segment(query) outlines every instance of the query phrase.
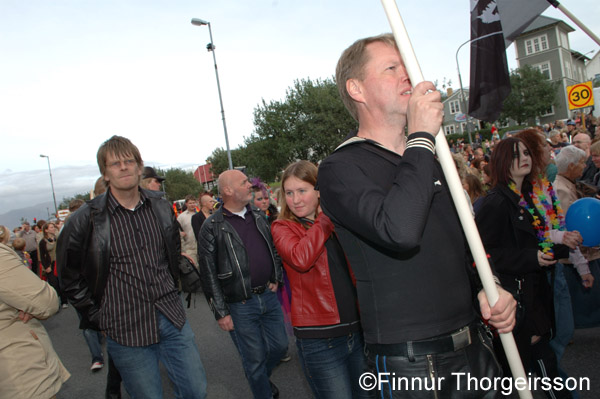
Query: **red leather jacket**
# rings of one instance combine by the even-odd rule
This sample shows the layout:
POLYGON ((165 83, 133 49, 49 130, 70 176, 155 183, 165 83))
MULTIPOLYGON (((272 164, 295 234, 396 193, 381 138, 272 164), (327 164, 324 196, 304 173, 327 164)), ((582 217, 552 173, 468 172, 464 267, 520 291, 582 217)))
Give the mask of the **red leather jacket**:
POLYGON ((340 318, 329 271, 327 253, 325 243, 333 232, 334 227, 331 221, 324 213, 320 213, 311 227, 307 230, 299 223, 289 220, 277 220, 272 223, 271 230, 275 246, 282 260, 289 279, 292 292, 291 310, 293 326, 314 326, 339 324, 340 318))

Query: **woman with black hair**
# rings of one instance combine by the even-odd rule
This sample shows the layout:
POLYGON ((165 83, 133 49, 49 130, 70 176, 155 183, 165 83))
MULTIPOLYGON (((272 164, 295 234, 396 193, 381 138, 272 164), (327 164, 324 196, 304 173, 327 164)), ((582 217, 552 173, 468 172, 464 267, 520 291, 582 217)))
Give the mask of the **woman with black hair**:
MULTIPOLYGON (((513 332, 525 370, 535 371, 540 378, 547 377, 553 379, 558 376, 556 357, 549 344, 554 326, 554 315, 552 291, 546 277, 545 268, 554 265, 566 248, 562 245, 552 243, 549 234, 551 228, 546 221, 546 215, 540 214, 532 199, 532 159, 529 149, 522 140, 515 138, 507 138, 498 143, 492 155, 490 162, 491 181, 492 187, 476 214, 476 221, 486 250, 491 257, 502 286, 516 293, 521 307, 518 312, 518 324, 513 332)), ((497 354, 506 374, 511 374, 502 348, 497 338, 495 344, 497 354)), ((553 387, 552 392, 545 392, 550 398, 570 398, 572 394, 567 389, 557 390, 553 387)))

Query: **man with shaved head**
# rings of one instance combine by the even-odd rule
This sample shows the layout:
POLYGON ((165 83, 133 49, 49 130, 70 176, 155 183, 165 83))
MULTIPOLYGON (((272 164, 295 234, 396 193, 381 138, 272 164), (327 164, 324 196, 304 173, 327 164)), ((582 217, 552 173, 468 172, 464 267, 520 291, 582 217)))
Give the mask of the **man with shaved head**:
POLYGON ((198 239, 198 257, 205 295, 221 329, 228 331, 239 352, 248 382, 255 398, 279 397, 279 390, 270 381, 271 372, 286 352, 288 343, 283 316, 276 294, 277 288, 282 279, 282 265, 274 246, 267 220, 260 210, 249 204, 252 194, 249 180, 240 170, 227 170, 220 175, 218 181, 219 190, 223 199, 223 206, 205 220, 202 225, 198 239))

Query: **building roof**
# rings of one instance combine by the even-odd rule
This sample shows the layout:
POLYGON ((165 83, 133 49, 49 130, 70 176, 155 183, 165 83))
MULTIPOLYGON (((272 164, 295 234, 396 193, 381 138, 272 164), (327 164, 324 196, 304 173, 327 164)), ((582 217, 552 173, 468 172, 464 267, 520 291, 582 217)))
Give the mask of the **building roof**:
POLYGON ((541 15, 540 15, 522 32, 520 36, 522 36, 535 31, 554 25, 559 24, 563 24, 563 29, 568 32, 572 32, 575 30, 563 21, 558 19, 553 18, 541 15))
MULTIPOLYGON (((458 90, 453 90, 453 93, 441 102, 444 103, 445 103, 450 100, 456 98, 454 97, 460 96, 461 90, 462 89, 456 89, 458 90)), ((469 94, 469 89, 467 88, 463 88, 466 98, 469 94)))
POLYGON ((570 50, 570 51, 572 55, 575 59, 584 61, 585 62, 590 60, 590 58, 586 56, 586 55, 574 50, 570 50))

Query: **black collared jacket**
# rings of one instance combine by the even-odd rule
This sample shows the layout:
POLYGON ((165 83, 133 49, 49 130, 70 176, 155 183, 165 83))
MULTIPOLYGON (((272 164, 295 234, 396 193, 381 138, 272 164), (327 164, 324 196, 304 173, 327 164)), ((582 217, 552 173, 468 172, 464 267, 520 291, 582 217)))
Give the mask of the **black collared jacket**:
MULTIPOLYGON (((57 266, 61 286, 70 301, 82 317, 80 328, 89 328, 99 330, 100 314, 100 306, 109 274, 110 244, 110 216, 107 207, 107 192, 85 204, 68 218, 59 236, 57 246, 57 266)), ((178 265, 181 254, 181 248, 180 237, 174 213, 169 203, 162 198, 163 193, 141 189, 150 205, 158 223, 166 247, 170 271, 177 287, 179 275, 178 265)))
MULTIPOLYGON (((222 207, 203 222, 198 239, 198 255, 199 269, 202 277, 203 289, 207 300, 217 320, 229 315, 229 310, 227 303, 239 302, 251 298, 250 272, 247 253, 243 242, 234 228, 224 219, 222 207)), ((274 268, 270 282, 282 282, 282 264, 279 256, 274 246, 268 221, 264 214, 258 209, 252 206, 252 214, 259 231, 267 243, 273 262, 274 268)))

